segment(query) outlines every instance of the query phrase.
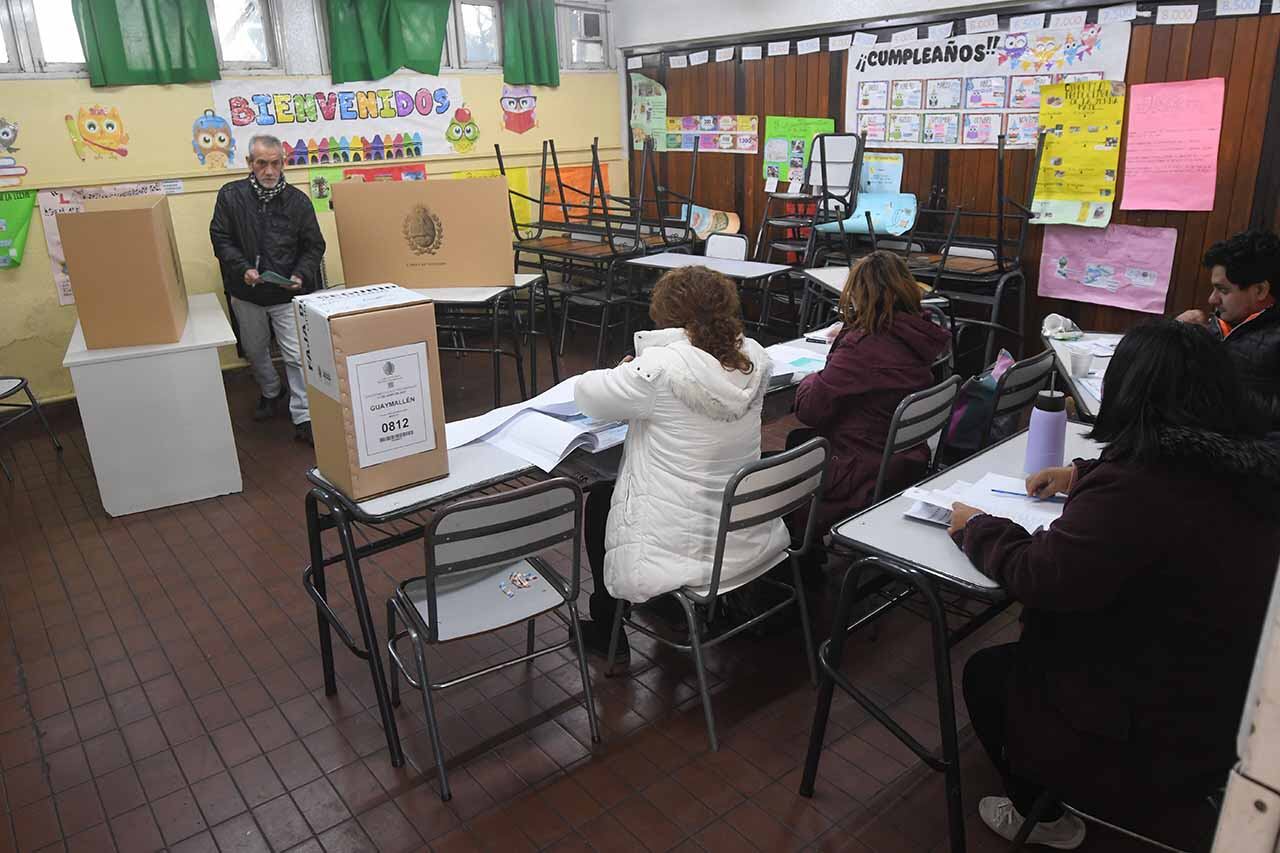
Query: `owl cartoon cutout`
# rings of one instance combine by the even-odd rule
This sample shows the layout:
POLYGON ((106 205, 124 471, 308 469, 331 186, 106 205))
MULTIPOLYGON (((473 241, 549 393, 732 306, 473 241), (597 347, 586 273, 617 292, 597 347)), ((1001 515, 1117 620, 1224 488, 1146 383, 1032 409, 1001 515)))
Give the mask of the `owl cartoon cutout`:
POLYGON ((455 152, 461 154, 469 153, 474 147, 479 135, 479 128, 474 120, 470 109, 463 105, 456 110, 450 124, 446 130, 445 137, 455 152))
POLYGON ((194 121, 192 129, 192 146, 194 153, 201 165, 210 170, 229 168, 234 163, 235 143, 230 123, 224 118, 215 114, 212 110, 205 110, 203 114, 194 121))
POLYGON ((80 107, 77 116, 65 115, 65 122, 75 154, 82 161, 86 160, 87 154, 92 154, 97 159, 115 159, 127 156, 128 151, 125 145, 129 140, 121 115, 116 107, 105 108, 99 105, 80 107))
POLYGON ((504 85, 500 101, 504 129, 517 134, 523 134, 537 126, 536 109, 537 98, 530 86, 512 86, 504 85))

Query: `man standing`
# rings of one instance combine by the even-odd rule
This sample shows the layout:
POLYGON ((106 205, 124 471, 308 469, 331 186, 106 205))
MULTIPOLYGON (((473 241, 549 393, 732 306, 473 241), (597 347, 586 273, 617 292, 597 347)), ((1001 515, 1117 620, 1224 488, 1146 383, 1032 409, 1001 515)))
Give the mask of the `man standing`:
POLYGON ((313 292, 320 286, 320 264, 326 248, 310 198, 304 192, 285 183, 283 151, 279 138, 260 134, 250 140, 248 159, 251 172, 247 179, 227 183, 219 191, 210 228, 211 241, 221 269, 224 286, 237 321, 241 348, 251 365, 261 394, 254 412, 254 420, 265 420, 281 409, 286 394, 271 358, 269 346, 273 330, 283 358, 288 388, 288 410, 295 429, 295 439, 313 443, 305 383, 301 367, 297 327, 291 301, 296 294, 313 292))
POLYGON ((1280 284, 1280 238, 1270 232, 1250 231, 1213 244, 1205 254, 1204 265, 1212 271, 1209 303, 1213 312, 1212 317, 1199 308, 1184 312, 1177 317, 1179 321, 1204 325, 1213 336, 1221 340, 1237 365, 1242 382, 1266 413, 1274 430, 1280 430, 1280 308, 1276 307, 1275 287, 1280 284))

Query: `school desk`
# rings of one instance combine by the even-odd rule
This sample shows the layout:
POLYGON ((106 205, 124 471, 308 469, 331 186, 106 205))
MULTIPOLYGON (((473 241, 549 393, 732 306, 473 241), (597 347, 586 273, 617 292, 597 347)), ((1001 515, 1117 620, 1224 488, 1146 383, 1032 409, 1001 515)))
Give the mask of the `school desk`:
MULTIPOLYGON (((800 794, 812 797, 834 688, 839 686, 934 770, 945 774, 945 792, 952 853, 963 853, 966 849, 950 649, 1012 604, 999 585, 976 569, 943 527, 905 517, 904 513, 914 501, 898 494, 833 526, 832 540, 861 556, 849 567, 837 606, 832 636, 822 644, 818 656, 821 678, 800 794), (931 622, 935 682, 941 743, 941 755, 925 747, 839 671, 844 646, 850 633, 874 621, 913 594, 923 599, 931 622), (908 588, 850 624, 859 577, 864 569, 877 568, 908 588), (942 598, 943 591, 984 602, 987 606, 953 631, 948 625, 942 598)), ((987 472, 1022 477, 1027 435, 1025 430, 945 470, 920 485, 941 490, 958 481, 977 482, 987 472)), ((1065 458, 1096 458, 1102 447, 1084 437, 1089 426, 1070 422, 1067 427, 1065 458)))
MULTIPOLYGON (((449 450, 449 475, 440 479, 360 501, 350 500, 313 468, 306 474, 311 486, 304 503, 310 561, 303 573, 303 587, 315 604, 326 695, 336 693, 332 638, 333 632, 352 653, 367 662, 393 767, 403 766, 404 758, 392 707, 378 635, 361 565, 362 559, 422 539, 429 519, 423 515, 450 502, 474 496, 489 488, 513 488, 550 477, 567 476, 585 489, 616 479, 622 456, 622 445, 594 454, 578 448, 548 475, 527 462, 481 440, 449 450), (344 565, 360 635, 355 637, 328 603, 326 567, 340 563, 344 565), (339 548, 336 553, 325 553, 322 537, 326 530, 336 530, 339 548)), ((789 413, 799 375, 772 385, 765 395, 766 421, 789 413)))

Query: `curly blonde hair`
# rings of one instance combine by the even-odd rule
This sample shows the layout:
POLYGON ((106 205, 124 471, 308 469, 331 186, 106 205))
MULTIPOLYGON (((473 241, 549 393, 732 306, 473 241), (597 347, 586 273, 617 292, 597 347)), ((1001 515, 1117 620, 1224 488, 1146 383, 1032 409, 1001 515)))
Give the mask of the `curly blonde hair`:
POLYGON ((730 279, 703 266, 691 266, 667 272, 656 284, 651 298, 650 317, 659 328, 683 328, 692 344, 716 358, 725 369, 751 373, 755 366, 743 351, 743 328, 740 303, 736 287, 730 279))
POLYGON ((839 302, 839 314, 847 326, 864 330, 868 335, 885 331, 893 322, 895 312, 916 315, 921 314, 921 288, 901 257, 888 251, 876 250, 861 259, 852 266, 839 302))

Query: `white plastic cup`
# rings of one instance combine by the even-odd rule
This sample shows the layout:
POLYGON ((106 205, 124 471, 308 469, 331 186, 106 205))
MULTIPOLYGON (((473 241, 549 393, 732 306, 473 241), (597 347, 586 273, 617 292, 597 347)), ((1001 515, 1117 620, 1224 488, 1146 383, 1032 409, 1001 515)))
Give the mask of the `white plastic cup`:
POLYGON ((1090 372, 1094 356, 1092 352, 1073 349, 1069 355, 1069 367, 1071 376, 1077 378, 1087 376, 1090 372))

